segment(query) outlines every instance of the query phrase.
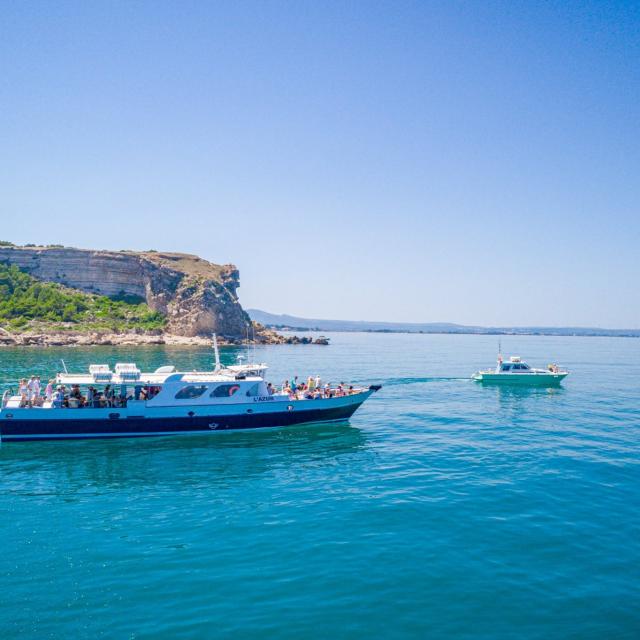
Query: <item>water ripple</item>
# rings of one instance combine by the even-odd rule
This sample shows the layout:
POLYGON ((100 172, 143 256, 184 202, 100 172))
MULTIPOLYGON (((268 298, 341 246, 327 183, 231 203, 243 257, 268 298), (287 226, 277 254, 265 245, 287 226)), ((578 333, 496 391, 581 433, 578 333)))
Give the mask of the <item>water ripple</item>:
MULTIPOLYGON (((314 372, 326 379, 380 382, 384 385, 348 424, 146 440, 13 444, 0 446, 0 513, 4 525, 0 573, 5 598, 0 599, 1 638, 200 638, 204 637, 351 638, 636 638, 640 629, 640 448, 640 340, 507 337, 535 364, 547 362, 551 354, 573 371, 562 388, 552 390, 483 388, 468 379, 472 371, 491 363, 495 341, 481 336, 334 335, 330 349, 261 348, 255 357, 269 361, 274 380, 314 372)), ((33 371, 45 376, 63 352, 69 366, 86 366, 91 360, 116 361, 124 356, 116 348, 97 350, 4 352, 3 382, 33 371)), ((209 363, 210 352, 202 349, 144 348, 125 355, 149 368, 173 360, 191 368, 209 363)))

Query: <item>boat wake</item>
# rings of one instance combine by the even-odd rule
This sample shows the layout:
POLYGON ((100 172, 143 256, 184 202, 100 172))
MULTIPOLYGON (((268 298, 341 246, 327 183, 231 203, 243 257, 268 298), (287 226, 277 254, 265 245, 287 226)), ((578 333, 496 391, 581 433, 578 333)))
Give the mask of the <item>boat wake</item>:
POLYGON ((472 380, 468 377, 459 377, 437 376, 431 377, 414 377, 392 378, 384 381, 382 386, 396 386, 410 384, 419 384, 432 382, 449 381, 467 381, 472 380))

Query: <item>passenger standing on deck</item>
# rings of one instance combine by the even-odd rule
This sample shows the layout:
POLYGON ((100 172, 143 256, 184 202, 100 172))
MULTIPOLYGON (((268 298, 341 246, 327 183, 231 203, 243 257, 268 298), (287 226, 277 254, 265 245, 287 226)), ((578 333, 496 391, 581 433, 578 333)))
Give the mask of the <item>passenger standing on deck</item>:
POLYGON ((38 403, 40 399, 41 385, 40 376, 36 375, 35 378, 33 385, 33 391, 34 397, 38 403))
POLYGON ((315 380, 312 375, 308 377, 307 385, 308 389, 312 392, 314 390, 315 386, 315 380))
POLYGON ((34 397, 35 387, 35 377, 36 376, 32 375, 27 383, 27 399, 30 406, 33 402, 35 395, 34 397))
POLYGON ((50 379, 45 389, 45 398, 47 402, 52 402, 53 395, 54 391, 53 389, 54 381, 53 379, 50 379))
POLYGON ((28 393, 27 380, 24 378, 19 381, 19 394, 21 397, 21 406, 26 406, 28 401, 28 393))
POLYGON ((321 385, 321 379, 319 375, 317 375, 315 379, 315 387, 319 389, 320 389, 321 385))

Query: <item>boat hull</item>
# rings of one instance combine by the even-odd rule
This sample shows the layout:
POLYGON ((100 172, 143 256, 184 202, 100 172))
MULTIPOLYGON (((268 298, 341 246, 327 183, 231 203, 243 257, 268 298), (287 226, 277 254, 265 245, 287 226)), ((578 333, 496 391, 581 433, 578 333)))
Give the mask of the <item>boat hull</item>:
POLYGON ((480 373, 473 376, 474 380, 483 384, 502 385, 527 386, 558 386, 568 374, 566 373, 550 374, 512 374, 480 373))
POLYGON ((67 409, 47 410, 29 409, 1 410, 0 415, 0 433, 2 441, 59 440, 96 438, 141 437, 211 433, 221 431, 290 426, 309 423, 348 420, 374 390, 370 390, 355 396, 322 400, 294 401, 276 404, 285 406, 254 407, 244 408, 240 411, 221 411, 219 407, 200 407, 186 410, 183 415, 162 415, 159 411, 136 415, 129 415, 126 409, 67 409), (42 411, 53 412, 50 416, 42 415, 42 411))

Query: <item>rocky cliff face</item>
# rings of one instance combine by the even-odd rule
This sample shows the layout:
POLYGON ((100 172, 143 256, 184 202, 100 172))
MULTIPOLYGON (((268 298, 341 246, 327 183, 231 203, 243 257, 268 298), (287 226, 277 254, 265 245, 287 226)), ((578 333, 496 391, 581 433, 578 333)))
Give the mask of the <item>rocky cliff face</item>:
POLYGON ((129 296, 143 300, 154 310, 162 312, 168 319, 167 332, 180 336, 210 336, 212 332, 231 339, 241 339, 245 337, 250 320, 238 301, 236 291, 239 286, 239 272, 234 265, 215 265, 193 255, 160 252, 96 251, 71 248, 37 247, 8 247, 0 246, 0 262, 13 264, 39 279, 63 284, 86 292, 115 297, 129 296))

